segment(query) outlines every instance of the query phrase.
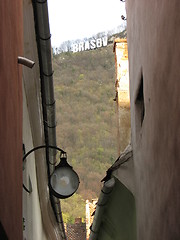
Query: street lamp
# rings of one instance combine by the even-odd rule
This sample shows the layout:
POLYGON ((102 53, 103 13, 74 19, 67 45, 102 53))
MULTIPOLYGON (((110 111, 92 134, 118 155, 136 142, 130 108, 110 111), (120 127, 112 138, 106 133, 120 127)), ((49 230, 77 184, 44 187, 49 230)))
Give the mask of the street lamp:
MULTIPOLYGON (((58 198, 63 199, 67 198, 73 195, 77 190, 80 182, 77 173, 73 170, 72 166, 69 165, 67 161, 67 156, 66 152, 58 147, 54 146, 46 145, 41 145, 43 146, 39 146, 32 149, 23 156, 23 161, 33 152, 39 149, 45 148, 46 149, 50 148, 53 149, 58 150, 60 153, 60 163, 56 166, 54 171, 50 176, 48 180, 49 180, 49 187, 50 191, 54 196, 58 198)), ((28 190, 25 186, 23 183, 23 187, 27 192, 28 190)))

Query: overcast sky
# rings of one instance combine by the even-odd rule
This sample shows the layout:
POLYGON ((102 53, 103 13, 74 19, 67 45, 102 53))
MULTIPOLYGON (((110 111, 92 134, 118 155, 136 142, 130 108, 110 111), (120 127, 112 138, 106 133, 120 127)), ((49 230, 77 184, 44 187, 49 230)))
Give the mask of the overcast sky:
POLYGON ((122 24, 123 22, 120 15, 125 15, 125 4, 119 0, 73 0, 48 0, 50 31, 52 36, 51 41, 53 47, 58 47, 64 41, 70 40, 81 39, 85 37, 90 37, 94 34, 105 31, 114 29, 116 27, 122 24))

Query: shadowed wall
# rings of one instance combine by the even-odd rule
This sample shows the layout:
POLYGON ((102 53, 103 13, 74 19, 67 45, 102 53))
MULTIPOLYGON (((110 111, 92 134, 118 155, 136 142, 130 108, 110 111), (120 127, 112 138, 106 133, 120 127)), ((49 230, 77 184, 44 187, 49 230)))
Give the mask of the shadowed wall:
POLYGON ((156 239, 171 240, 176 240, 180 239, 180 220, 179 216, 180 210, 180 128, 180 70, 179 64, 180 62, 180 30, 179 26, 180 22, 180 3, 178 0, 168 1, 128 0, 126 5, 127 9, 127 18, 129 57, 131 112, 132 140, 136 181, 136 195, 138 234, 138 240, 152 240, 156 239))
POLYGON ((0 220, 9 240, 17 239, 22 240, 22 70, 20 65, 18 65, 17 60, 18 56, 22 56, 22 1, 18 0, 14 1, 7 0, 5 1, 0 1, 0 14, 1 18, 0 25, 0 220))

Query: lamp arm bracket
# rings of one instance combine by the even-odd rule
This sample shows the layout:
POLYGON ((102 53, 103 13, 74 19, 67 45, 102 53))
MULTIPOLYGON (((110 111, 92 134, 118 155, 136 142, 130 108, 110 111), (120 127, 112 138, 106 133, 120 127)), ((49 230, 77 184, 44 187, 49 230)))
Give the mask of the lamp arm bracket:
POLYGON ((42 146, 38 146, 32 149, 23 156, 23 161, 33 152, 39 149, 45 148, 49 148, 57 150, 64 154, 66 154, 66 152, 60 148, 56 146, 48 145, 40 145, 42 146))

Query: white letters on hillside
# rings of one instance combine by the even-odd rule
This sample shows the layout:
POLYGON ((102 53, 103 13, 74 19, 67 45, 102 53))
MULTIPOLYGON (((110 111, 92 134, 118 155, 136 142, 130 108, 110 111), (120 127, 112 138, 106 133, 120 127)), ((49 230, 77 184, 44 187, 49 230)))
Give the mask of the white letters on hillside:
POLYGON ((85 44, 85 51, 88 50, 90 50, 90 45, 89 41, 86 41, 85 44))
POLYGON ((107 46, 107 42, 108 42, 107 36, 104 36, 104 37, 96 39, 92 39, 84 42, 81 42, 77 44, 77 43, 72 45, 72 50, 74 53, 77 52, 89 50, 91 50, 102 47, 107 46))
POLYGON ((102 47, 102 42, 101 38, 98 38, 96 42, 96 44, 97 48, 102 47))

